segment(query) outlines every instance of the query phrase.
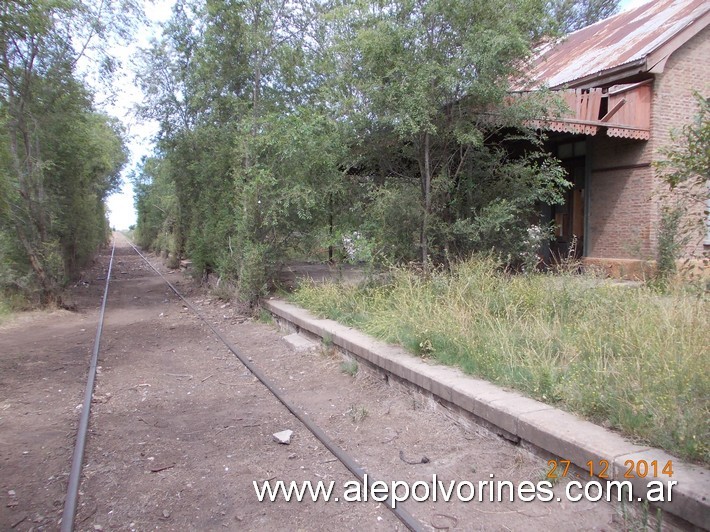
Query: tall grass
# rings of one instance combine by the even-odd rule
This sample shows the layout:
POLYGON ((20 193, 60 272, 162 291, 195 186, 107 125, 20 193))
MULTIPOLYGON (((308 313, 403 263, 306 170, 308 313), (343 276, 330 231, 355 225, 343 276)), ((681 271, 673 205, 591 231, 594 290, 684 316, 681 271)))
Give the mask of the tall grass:
POLYGON ((10 316, 10 312, 11 310, 9 304, 8 304, 3 300, 2 295, 1 293, 0 295, 0 325, 4 323, 8 318, 10 316))
POLYGON ((24 297, 24 295, 19 293, 7 293, 1 290, 0 291, 0 325, 12 320, 17 314, 19 312, 27 311, 33 308, 32 302, 24 297))
POLYGON ((334 284, 301 286, 292 296, 294 301, 317 313, 358 328, 381 339, 401 344, 412 352, 460 368, 466 372, 521 391, 533 397, 577 413, 643 441, 692 460, 709 463, 710 386, 708 337, 710 311, 707 296, 680 290, 663 295, 645 287, 622 287, 590 277, 575 275, 547 275, 507 276, 492 261, 478 259, 459 264, 451 273, 436 273, 426 278, 405 270, 393 270, 390 282, 356 288, 334 284))

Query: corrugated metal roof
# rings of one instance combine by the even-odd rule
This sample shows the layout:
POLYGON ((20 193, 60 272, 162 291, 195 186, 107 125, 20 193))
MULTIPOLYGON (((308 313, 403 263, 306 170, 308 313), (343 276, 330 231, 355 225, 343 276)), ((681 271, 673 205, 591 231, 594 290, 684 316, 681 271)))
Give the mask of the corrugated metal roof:
MULTIPOLYGON (((619 14, 572 33, 555 43, 549 43, 539 48, 518 89, 530 89, 542 86, 556 88, 595 74, 602 76, 604 72, 642 61, 710 11, 710 2, 706 0, 659 0, 649 2, 636 8, 619 14)), ((653 65, 643 66, 650 69, 653 65)))

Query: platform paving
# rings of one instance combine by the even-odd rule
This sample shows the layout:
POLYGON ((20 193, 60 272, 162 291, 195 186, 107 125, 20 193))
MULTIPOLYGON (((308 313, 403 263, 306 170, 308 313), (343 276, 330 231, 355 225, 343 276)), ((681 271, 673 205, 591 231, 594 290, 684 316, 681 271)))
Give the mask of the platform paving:
MULTIPOLYGON (((663 510, 700 529, 710 530, 710 469, 685 462, 659 449, 635 444, 617 433, 582 419, 572 414, 477 378, 466 375, 457 369, 429 363, 413 356, 401 347, 385 343, 334 321, 315 317, 305 310, 283 300, 271 299, 263 302, 264 308, 270 312, 281 326, 291 331, 317 339, 327 338, 329 343, 403 382, 413 386, 465 411, 489 424, 502 430, 509 439, 519 439, 541 450, 571 462, 584 471, 588 470, 588 462, 607 461, 610 465, 608 473, 611 480, 630 480, 634 486, 634 493, 645 495, 648 478, 623 478, 627 469, 626 462, 644 460, 649 464, 655 460, 661 465, 672 459, 673 471, 672 480, 678 482, 673 488, 672 501, 658 504, 663 510)), ((664 476, 657 480, 671 480, 664 476)))

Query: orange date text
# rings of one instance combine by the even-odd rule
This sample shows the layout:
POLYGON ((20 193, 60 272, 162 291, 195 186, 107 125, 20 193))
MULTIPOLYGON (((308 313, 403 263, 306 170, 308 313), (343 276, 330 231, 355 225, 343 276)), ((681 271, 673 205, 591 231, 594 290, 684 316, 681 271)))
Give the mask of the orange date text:
MULTIPOLYGON (((657 460, 648 461, 643 460, 626 460, 623 465, 623 479, 666 476, 670 478, 673 476, 673 464, 671 459, 664 463, 657 460)), ((551 479, 555 479, 567 477, 570 473, 571 461, 564 459, 552 459, 547 461, 548 467, 546 478, 551 479)), ((609 479, 611 471, 611 463, 607 460, 602 459, 597 461, 591 460, 586 463, 586 471, 590 477, 597 477, 601 479, 609 479)))

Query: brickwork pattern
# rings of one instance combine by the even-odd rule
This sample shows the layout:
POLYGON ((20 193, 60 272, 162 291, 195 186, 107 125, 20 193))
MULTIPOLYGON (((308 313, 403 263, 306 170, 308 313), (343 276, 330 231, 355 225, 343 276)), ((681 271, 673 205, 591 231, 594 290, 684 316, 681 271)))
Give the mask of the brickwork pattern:
MULTIPOLYGON (((696 91, 706 98, 710 97, 710 27, 708 27, 671 55, 662 74, 658 75, 652 110, 652 136, 649 143, 654 160, 663 160, 662 148, 672 145, 672 134, 681 132, 682 128, 693 120, 697 107, 694 95, 696 91)), ((685 254, 696 255, 703 253, 703 240, 702 227, 698 226, 698 234, 693 238, 685 254)), ((662 204, 660 200, 654 203, 652 222, 654 228, 657 229, 660 219, 662 204)), ((668 189, 658 177, 654 183, 659 193, 668 189)), ((696 218, 704 206, 696 206, 693 210, 696 218)), ((655 231, 652 235, 652 241, 655 248, 658 236, 655 231)))
MULTIPOLYGON (((655 76, 651 112, 651 138, 648 142, 624 141, 601 136, 589 138, 592 163, 592 172, 588 194, 590 194, 588 248, 588 257, 636 259, 649 260, 655 258, 661 209, 660 191, 665 188, 651 163, 662 159, 661 149, 671 144, 671 131, 679 132, 683 126, 692 120, 696 109, 694 90, 706 97, 710 97, 710 28, 706 28, 670 56, 662 73, 655 76), (618 166, 637 166, 634 168, 607 170, 618 166)), ((700 253, 704 250, 701 233, 687 252, 700 253)))

